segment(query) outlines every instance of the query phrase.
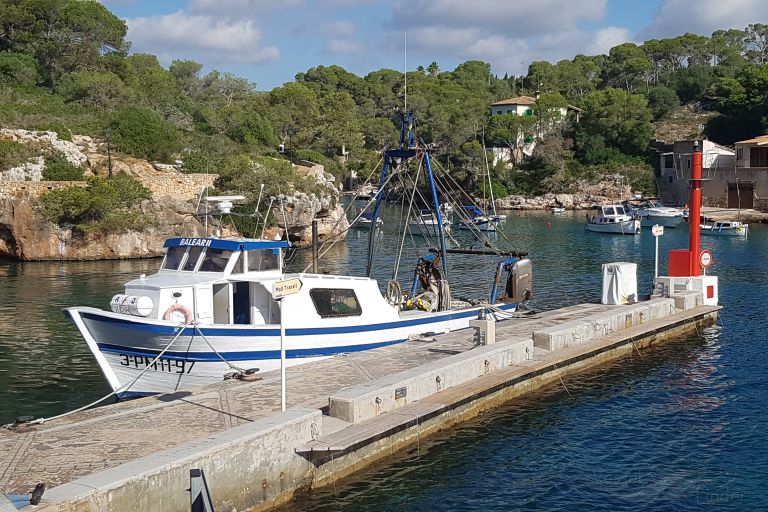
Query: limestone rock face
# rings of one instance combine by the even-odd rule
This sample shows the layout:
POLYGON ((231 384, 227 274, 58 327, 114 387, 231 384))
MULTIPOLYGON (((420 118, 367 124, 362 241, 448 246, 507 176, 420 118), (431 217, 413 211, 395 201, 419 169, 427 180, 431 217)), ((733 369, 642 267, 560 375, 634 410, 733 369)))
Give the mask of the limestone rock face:
POLYGON ((192 208, 188 203, 168 204, 146 201, 141 209, 154 215, 157 221, 156 225, 140 232, 134 231, 104 235, 100 234, 81 234, 70 229, 57 226, 47 221, 36 211, 34 202, 29 198, 17 196, 0 198, 0 256, 28 260, 87 260, 132 258, 161 256, 166 238, 177 236, 205 236, 204 226, 194 218, 192 208))
POLYGON ((611 182, 600 182, 593 184, 583 183, 578 185, 579 192, 572 194, 554 194, 550 193, 539 196, 528 197, 517 195, 513 195, 495 200, 496 209, 531 210, 548 209, 554 207, 562 207, 575 210, 590 209, 597 204, 607 204, 618 203, 631 196, 631 189, 627 186, 620 190, 611 182))
POLYGON ((283 230, 287 227, 289 237, 292 242, 301 243, 311 242, 311 222, 316 217, 318 221, 318 238, 325 239, 333 237, 339 239, 344 238, 349 227, 342 205, 338 203, 339 193, 335 185, 335 178, 332 174, 325 172, 323 166, 312 162, 302 161, 293 168, 299 175, 312 179, 318 184, 319 195, 297 192, 289 196, 281 196, 273 209, 279 225, 283 230), (284 203, 285 209, 284 217, 279 203, 280 198, 284 203))
POLYGON ((18 166, 11 168, 6 171, 0 172, 0 181, 40 181, 42 178, 42 174, 45 164, 44 158, 41 156, 34 158, 30 161, 18 166))
POLYGON ((0 138, 27 144, 33 143, 50 145, 54 151, 58 153, 74 166, 80 166, 86 162, 87 158, 74 141, 74 137, 72 142, 59 139, 58 134, 54 132, 46 131, 32 131, 20 129, 0 129, 0 138))
POLYGON ((333 237, 343 237, 348 229, 349 225, 342 206, 336 202, 336 198, 330 195, 320 197, 303 193, 296 193, 292 195, 283 197, 285 208, 285 220, 278 205, 275 214, 278 219, 278 225, 285 230, 286 223, 288 227, 288 233, 292 242, 311 242, 311 223, 314 218, 318 218, 318 235, 321 240, 333 237))

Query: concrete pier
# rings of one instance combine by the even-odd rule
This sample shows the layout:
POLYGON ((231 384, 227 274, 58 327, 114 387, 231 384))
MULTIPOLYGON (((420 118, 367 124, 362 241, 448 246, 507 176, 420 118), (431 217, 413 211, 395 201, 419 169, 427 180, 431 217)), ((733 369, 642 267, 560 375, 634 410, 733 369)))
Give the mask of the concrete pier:
POLYGON ((280 372, 267 373, 257 382, 228 381, 196 390, 124 402, 79 413, 54 423, 0 432, 0 490, 24 492, 42 480, 50 488, 37 510, 62 511, 189 510, 189 469, 202 468, 205 472, 217 510, 265 510, 290 499, 297 490, 329 484, 433 432, 448 427, 522 394, 594 365, 612 360, 715 321, 719 307, 701 306, 700 295, 657 299, 627 306, 584 304, 502 321, 496 325, 496 344, 478 346, 471 329, 360 353, 343 355, 288 370, 288 411, 280 412, 280 372))

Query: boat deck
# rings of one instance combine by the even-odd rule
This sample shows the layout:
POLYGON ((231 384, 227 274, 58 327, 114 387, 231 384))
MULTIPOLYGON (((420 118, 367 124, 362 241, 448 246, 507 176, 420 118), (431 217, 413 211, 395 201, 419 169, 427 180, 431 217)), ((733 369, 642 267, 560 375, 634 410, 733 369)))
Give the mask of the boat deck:
MULTIPOLYGON (((0 489, 6 492, 26 492, 41 481, 51 488, 102 470, 115 467, 165 449, 270 416, 280 411, 280 371, 264 373, 262 379, 256 382, 226 381, 198 389, 122 402, 81 412, 50 423, 0 432, 0 489)), ((288 407, 327 408, 330 395, 341 389, 368 382, 472 349, 477 346, 470 330, 461 330, 431 339, 421 339, 368 351, 339 356, 288 369, 288 407)), ((530 337, 533 331, 608 311, 616 306, 582 304, 501 322, 496 327, 496 339, 530 337)), ((535 354, 545 354, 546 350, 534 348, 535 354)))

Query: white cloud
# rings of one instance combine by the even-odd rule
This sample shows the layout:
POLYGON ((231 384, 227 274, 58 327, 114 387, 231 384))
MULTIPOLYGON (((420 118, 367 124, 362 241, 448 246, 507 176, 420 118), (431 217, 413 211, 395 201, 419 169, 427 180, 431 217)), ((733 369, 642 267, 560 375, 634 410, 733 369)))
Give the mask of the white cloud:
POLYGON ((324 51, 332 55, 361 53, 363 50, 363 45, 357 40, 356 33, 356 28, 354 24, 348 21, 336 21, 320 24, 320 32, 327 36, 328 40, 324 46, 324 51))
POLYGON ((514 1, 482 0, 409 0, 399 2, 394 6, 392 25, 398 27, 420 27, 425 24, 457 28, 471 27, 498 32, 520 38, 536 36, 544 32, 567 30, 574 26, 579 20, 599 20, 605 16, 607 0, 518 0, 514 1))
POLYGON ((336 21, 334 22, 326 23, 322 24, 321 28, 322 32, 332 37, 341 38, 350 38, 354 37, 356 33, 356 29, 353 23, 346 21, 336 21))
POLYGON ((607 54, 611 48, 626 42, 631 41, 631 36, 630 32, 627 28, 610 26, 601 29, 592 35, 590 44, 586 48, 586 53, 592 55, 603 54, 607 54))
POLYGON ((191 0, 189 7, 189 13, 203 13, 216 14, 222 17, 235 18, 245 15, 249 15, 253 16, 265 11, 287 7, 294 7, 303 3, 302 0, 282 0, 278 3, 273 0, 191 0))
POLYGON ((126 20, 129 28, 128 39, 133 42, 132 50, 138 52, 144 51, 157 54, 162 60, 167 61, 177 58, 213 59, 225 62, 252 63, 262 63, 277 60, 280 54, 278 48, 273 46, 260 47, 260 33, 251 20, 232 21, 216 19, 206 15, 190 15, 180 11, 171 14, 147 17, 130 18, 126 20))
POLYGON ((768 2, 764 0, 663 0, 651 24, 639 33, 642 39, 671 37, 688 32, 709 35, 715 30, 733 28, 742 29, 751 23, 768 23, 768 2))
POLYGON ((363 45, 357 41, 348 39, 330 39, 325 47, 325 51, 331 54, 352 54, 361 53, 363 50, 363 45))

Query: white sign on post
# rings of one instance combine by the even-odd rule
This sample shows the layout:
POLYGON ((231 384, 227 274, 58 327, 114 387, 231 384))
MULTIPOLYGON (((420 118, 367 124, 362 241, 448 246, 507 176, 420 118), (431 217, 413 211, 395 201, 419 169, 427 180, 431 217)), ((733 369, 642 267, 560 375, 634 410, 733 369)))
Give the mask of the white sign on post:
POLYGON ((279 299, 292 294, 298 293, 302 287, 302 281, 297 278, 292 278, 294 279, 289 279, 275 282, 273 288, 273 299, 279 299))
POLYGON ((664 226, 656 224, 652 226, 652 233, 655 238, 655 278, 659 277, 658 276, 658 264, 659 242, 659 237, 663 235, 664 231, 664 226))
POLYGON ((284 321, 286 314, 286 301, 285 297, 299 292, 303 286, 301 280, 296 278, 275 282, 273 288, 273 298, 280 302, 280 350, 281 372, 281 410, 285 411, 287 406, 286 379, 286 359, 285 330, 284 321))

